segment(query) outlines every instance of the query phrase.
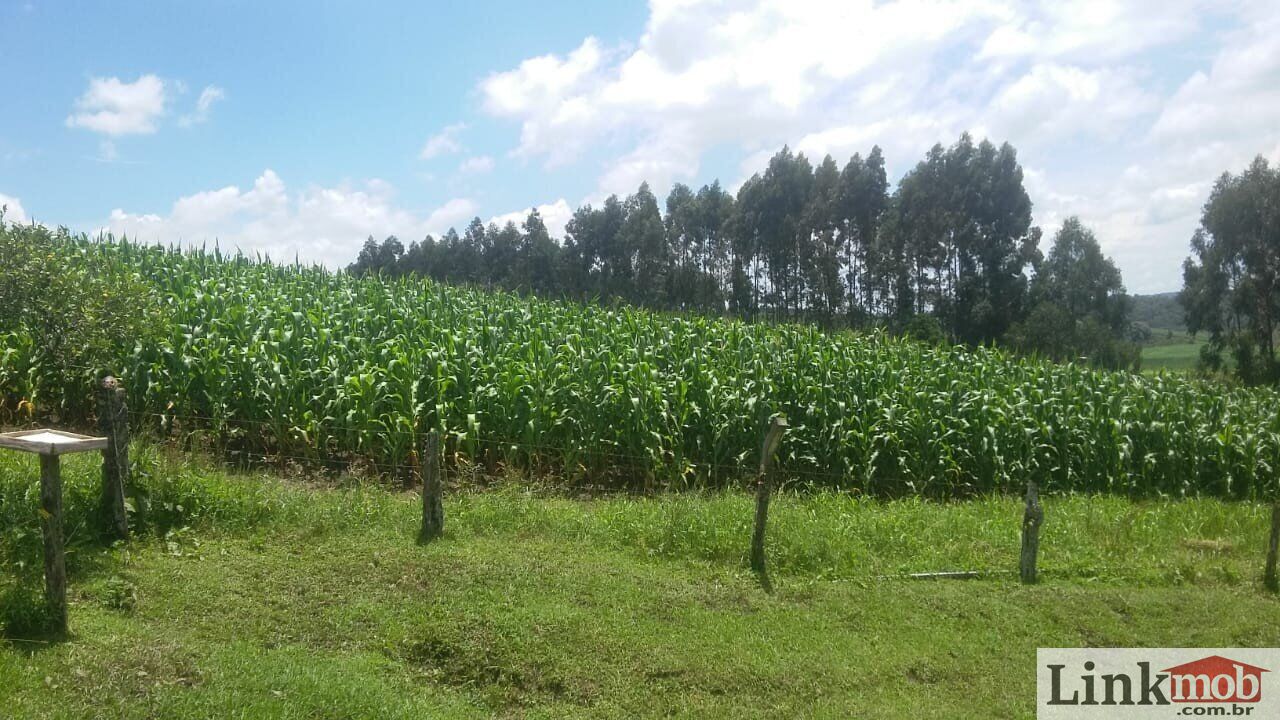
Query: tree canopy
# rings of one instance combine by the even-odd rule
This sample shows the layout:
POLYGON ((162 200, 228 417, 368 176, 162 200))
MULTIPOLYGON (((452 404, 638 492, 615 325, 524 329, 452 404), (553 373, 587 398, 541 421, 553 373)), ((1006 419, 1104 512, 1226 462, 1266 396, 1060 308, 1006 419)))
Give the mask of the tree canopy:
POLYGON ((1138 347, 1127 341, 1130 306, 1120 272, 1111 259, 1105 256, 1093 232, 1075 216, 1066 220, 1054 236, 1052 248, 1047 257, 1035 259, 1035 276, 1030 285, 1030 307, 1025 319, 1011 327, 1007 339, 1015 347, 1059 360, 1068 360, 1087 357, 1097 364, 1109 367, 1133 367, 1138 363, 1138 347))
POLYGON ((1280 168, 1273 168, 1260 156, 1241 175, 1223 174, 1217 181, 1203 210, 1200 224, 1191 241, 1192 255, 1184 262, 1184 288, 1178 297, 1186 310, 1187 328, 1192 332, 1207 332, 1210 340, 1202 352, 1202 360, 1213 369, 1221 369, 1228 354, 1240 379, 1249 384, 1276 383, 1280 376, 1276 355, 1276 334, 1280 313, 1280 168))

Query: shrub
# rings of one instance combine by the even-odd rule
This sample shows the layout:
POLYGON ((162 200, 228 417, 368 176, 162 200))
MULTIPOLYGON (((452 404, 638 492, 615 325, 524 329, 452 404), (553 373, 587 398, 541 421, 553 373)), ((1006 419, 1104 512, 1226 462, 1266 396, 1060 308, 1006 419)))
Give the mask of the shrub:
POLYGON ((0 355, 0 404, 7 412, 9 422, 31 412, 33 403, 41 412, 73 416, 83 415, 91 400, 93 381, 97 375, 119 372, 121 358, 138 344, 148 342, 162 322, 159 304, 147 283, 126 268, 76 250, 65 227, 53 230, 43 226, 8 223, 0 218, 0 309, 0 336, 4 348, 0 355), (48 398, 36 398, 39 388, 48 386, 42 378, 82 378, 83 393, 62 393, 48 398))

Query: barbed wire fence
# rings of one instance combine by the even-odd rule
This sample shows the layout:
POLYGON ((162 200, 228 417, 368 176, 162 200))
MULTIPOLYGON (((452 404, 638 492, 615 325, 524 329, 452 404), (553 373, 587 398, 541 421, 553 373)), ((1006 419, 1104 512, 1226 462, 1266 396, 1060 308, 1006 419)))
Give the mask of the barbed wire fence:
MULTIPOLYGON (((160 445, 200 451, 231 466, 280 468, 292 464, 305 474, 371 473, 382 477, 416 478, 423 468, 417 456, 424 438, 436 427, 411 428, 358 426, 328 420, 303 427, 295 423, 246 418, 231 414, 220 417, 169 411, 129 410, 130 423, 143 432, 143 436, 160 445), (373 442, 368 447, 334 450, 312 443, 312 435, 328 438, 341 434, 373 435, 402 439, 404 461, 381 460, 373 442), (237 435, 257 432, 256 441, 235 443, 237 435)), ((745 457, 732 463, 697 461, 668 452, 669 457, 631 453, 604 446, 585 448, 541 443, 469 430, 444 430, 441 444, 452 451, 445 453, 444 469, 455 474, 483 475, 494 467, 482 467, 493 457, 497 468, 527 473, 573 471, 585 476, 594 470, 666 471, 666 480, 644 490, 746 486, 753 478, 750 465, 755 458, 745 457), (684 486, 670 481, 675 478, 688 482, 684 486), (579 468, 567 467, 577 461, 579 468)), ((860 579, 960 579, 1016 576, 1036 582, 1036 552, 1027 561, 1025 553, 1018 569, 992 567, 867 576, 860 579)), ((780 470, 786 478, 837 488, 853 478, 849 474, 791 467, 780 470)), ((1263 583, 1270 589, 1276 589, 1277 544, 1280 537, 1280 504, 1274 504, 1263 583)), ((586 482, 582 487, 594 490, 626 491, 640 488, 603 484, 594 486, 586 482)), ((1123 581, 1127 576, 1108 568, 1097 573, 1123 581)), ((1049 577, 1062 577, 1062 571, 1050 568, 1049 577)), ((1035 524, 1037 549, 1040 518, 1035 524)), ((97 372, 93 368, 79 367, 85 373, 97 372)), ((1024 550, 1027 542, 1024 517, 1024 550)), ((842 582, 859 578, 835 578, 842 582)))

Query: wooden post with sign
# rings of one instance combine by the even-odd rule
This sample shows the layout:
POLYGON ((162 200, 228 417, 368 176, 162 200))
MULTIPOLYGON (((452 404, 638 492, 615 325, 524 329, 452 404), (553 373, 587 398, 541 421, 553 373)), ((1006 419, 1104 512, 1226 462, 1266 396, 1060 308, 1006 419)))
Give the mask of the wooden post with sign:
POLYGON ((66 574, 63 529, 62 481, 60 474, 60 456, 64 454, 103 449, 107 446, 107 438, 86 436, 54 430, 42 429, 0 434, 0 448, 4 448, 38 454, 40 458, 40 498, 45 578, 46 600, 53 630, 64 635, 67 630, 66 574))

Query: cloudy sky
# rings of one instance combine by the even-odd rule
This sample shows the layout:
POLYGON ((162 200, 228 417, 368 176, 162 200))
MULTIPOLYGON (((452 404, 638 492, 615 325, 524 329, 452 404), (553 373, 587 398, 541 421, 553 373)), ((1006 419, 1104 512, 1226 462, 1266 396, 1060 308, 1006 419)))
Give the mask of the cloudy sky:
POLYGON ((1048 231, 1072 213, 1094 228, 1134 292, 1178 289, 1181 262, 1212 181, 1224 170, 1240 170, 1256 154, 1280 161, 1280 3, 1270 0, 1083 2, 784 0, 777 2, 662 0, 617 7, 603 3, 467 3, 445 9, 420 3, 115 2, 94 7, 40 0, 0 0, 0 200, 10 217, 87 231, 105 228, 151 241, 209 243, 340 265, 351 261, 365 237, 396 234, 407 242, 470 220, 517 217, 537 205, 557 234, 574 206, 650 183, 661 196, 675 182, 701 184, 717 178, 734 189, 785 143, 817 159, 883 147, 894 182, 936 142, 950 144, 965 130, 1017 147, 1038 222, 1048 231))

